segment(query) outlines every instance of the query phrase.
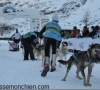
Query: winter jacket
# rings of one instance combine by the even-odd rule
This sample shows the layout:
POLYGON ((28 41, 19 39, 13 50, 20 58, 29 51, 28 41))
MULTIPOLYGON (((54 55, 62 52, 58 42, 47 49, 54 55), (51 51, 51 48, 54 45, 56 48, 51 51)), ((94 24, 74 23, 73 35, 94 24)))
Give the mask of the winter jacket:
POLYGON ((61 41, 62 39, 62 37, 60 33, 61 32, 61 28, 59 24, 55 21, 50 21, 52 22, 47 23, 40 32, 40 35, 39 35, 41 39, 43 33, 43 37, 52 38, 58 41, 61 41))
POLYGON ((89 33, 89 37, 95 37, 93 36, 97 33, 96 32, 94 29, 93 31, 89 33))
POLYGON ((100 30, 98 30, 94 36, 94 38, 96 38, 100 37, 100 30))
POLYGON ((85 30, 82 32, 83 36, 84 37, 85 37, 89 34, 89 30, 87 30, 89 29, 85 30))
POLYGON ((80 32, 76 34, 76 38, 77 38, 81 37, 81 33, 80 32))
POLYGON ((74 30, 72 36, 72 38, 76 38, 77 30, 74 30))
POLYGON ((15 33, 11 36, 16 40, 17 40, 21 39, 21 35, 18 31, 18 33, 15 33))
POLYGON ((67 38, 72 38, 73 33, 68 33, 67 38))
POLYGON ((37 40, 38 42, 38 38, 36 33, 34 32, 29 32, 22 36, 22 37, 21 41, 23 42, 23 40, 26 40, 31 44, 35 46, 36 45, 35 41, 37 40))

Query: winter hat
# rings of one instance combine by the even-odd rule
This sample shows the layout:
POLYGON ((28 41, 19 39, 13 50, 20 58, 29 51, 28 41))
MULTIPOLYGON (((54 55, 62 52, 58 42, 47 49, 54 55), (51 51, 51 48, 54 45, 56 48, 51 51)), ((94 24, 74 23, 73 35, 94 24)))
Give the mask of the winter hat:
POLYGON ((59 19, 58 15, 54 15, 52 18, 52 20, 57 21, 59 21, 59 19))

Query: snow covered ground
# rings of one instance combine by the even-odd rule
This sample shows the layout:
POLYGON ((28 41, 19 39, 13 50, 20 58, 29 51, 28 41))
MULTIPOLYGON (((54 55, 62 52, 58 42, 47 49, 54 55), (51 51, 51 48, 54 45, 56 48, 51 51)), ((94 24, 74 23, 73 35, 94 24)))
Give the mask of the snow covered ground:
MULTIPOLYGON (((32 60, 27 61, 23 61, 22 51, 20 48, 20 51, 16 51, 16 52, 9 51, 9 45, 7 41, 4 41, 0 40, 0 87, 1 89, 1 85, 36 85, 38 88, 38 85, 49 85, 49 89, 100 89, 100 72, 99 67, 100 65, 98 64, 96 64, 94 68, 92 73, 93 77, 92 76, 90 81, 92 85, 91 87, 86 87, 83 85, 83 81, 76 78, 76 68, 74 65, 71 70, 72 71, 70 71, 66 81, 61 81, 61 80, 64 76, 66 71, 66 67, 64 66, 61 67, 63 68, 59 68, 59 64, 57 61, 57 67, 56 65, 57 70, 54 72, 48 72, 47 76, 45 77, 41 77, 41 72, 40 72, 42 69, 41 64, 41 60, 37 61, 30 61, 32 60)), ((86 69, 86 75, 87 73, 87 67, 86 69)), ((71 55, 68 55, 68 59, 70 56, 71 55)))

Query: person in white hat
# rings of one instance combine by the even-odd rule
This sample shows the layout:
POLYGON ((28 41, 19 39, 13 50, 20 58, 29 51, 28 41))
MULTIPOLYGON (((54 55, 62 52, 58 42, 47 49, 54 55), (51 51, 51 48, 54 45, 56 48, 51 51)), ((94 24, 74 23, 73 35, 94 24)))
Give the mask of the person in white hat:
POLYGON ((45 58, 44 68, 42 74, 41 72, 41 76, 43 76, 43 77, 47 75, 47 73, 50 69, 49 67, 50 63, 50 55, 49 54, 50 50, 50 46, 52 46, 52 57, 51 62, 52 60, 51 66, 51 72, 55 71, 56 69, 55 65, 56 63, 56 50, 58 41, 61 41, 62 39, 61 33, 59 32, 61 32, 61 28, 59 24, 58 25, 59 19, 58 15, 54 15, 52 18, 52 21, 47 23, 42 29, 40 32, 39 36, 40 38, 44 38, 44 44, 45 58))

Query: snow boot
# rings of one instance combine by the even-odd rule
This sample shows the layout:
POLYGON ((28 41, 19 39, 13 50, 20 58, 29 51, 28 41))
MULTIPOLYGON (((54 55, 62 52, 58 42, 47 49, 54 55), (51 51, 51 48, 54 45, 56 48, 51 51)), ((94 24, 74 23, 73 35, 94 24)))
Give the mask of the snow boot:
POLYGON ((51 66, 51 68, 50 72, 54 72, 56 70, 55 66, 51 66))
POLYGON ((44 66, 46 67, 44 68, 42 73, 41 74, 42 77, 45 77, 46 76, 48 71, 49 71, 49 65, 46 65, 48 66, 44 66))
POLYGON ((46 57, 45 62, 45 66, 42 73, 41 74, 42 77, 45 77, 46 76, 48 71, 49 71, 50 60, 49 57, 46 57))

